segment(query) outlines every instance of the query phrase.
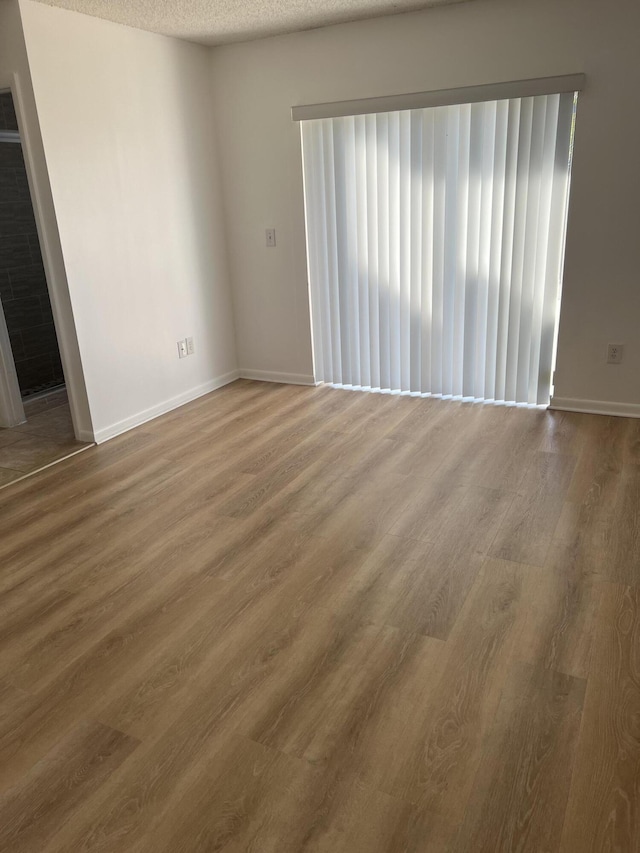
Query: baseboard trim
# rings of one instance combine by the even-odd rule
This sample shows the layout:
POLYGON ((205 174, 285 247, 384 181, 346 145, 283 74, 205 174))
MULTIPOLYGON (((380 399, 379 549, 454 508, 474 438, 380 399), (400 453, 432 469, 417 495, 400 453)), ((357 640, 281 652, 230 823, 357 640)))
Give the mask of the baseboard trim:
POLYGON ((640 418, 640 404, 628 403, 621 403, 573 398, 554 397, 551 400, 549 408, 557 410, 594 414, 625 417, 640 418))
POLYGON ((240 378, 239 370, 234 370, 176 396, 105 428, 95 432, 92 437, 79 436, 81 440, 90 441, 100 444, 166 413, 213 391, 240 378))
POLYGON ((287 384, 306 385, 315 386, 316 382, 312 375, 287 373, 247 369, 240 369, 239 374, 240 378, 261 381, 287 384))

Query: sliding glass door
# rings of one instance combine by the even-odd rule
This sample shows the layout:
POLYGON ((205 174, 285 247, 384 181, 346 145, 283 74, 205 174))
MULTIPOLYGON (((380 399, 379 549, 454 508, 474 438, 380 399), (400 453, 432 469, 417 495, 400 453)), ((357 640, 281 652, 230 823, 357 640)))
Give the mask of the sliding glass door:
POLYGON ((301 121, 309 275, 316 379, 334 385, 537 405, 549 403, 564 251, 575 95, 571 93, 301 121))

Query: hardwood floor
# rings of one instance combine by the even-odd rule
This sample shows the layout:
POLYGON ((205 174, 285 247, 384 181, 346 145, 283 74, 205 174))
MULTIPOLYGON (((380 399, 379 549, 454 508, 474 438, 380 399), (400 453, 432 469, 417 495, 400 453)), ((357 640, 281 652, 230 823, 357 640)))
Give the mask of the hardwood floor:
POLYGON ((10 853, 157 853, 326 851, 330 853, 587 853, 640 851, 640 421, 241 381, 0 491, 0 851, 10 853))

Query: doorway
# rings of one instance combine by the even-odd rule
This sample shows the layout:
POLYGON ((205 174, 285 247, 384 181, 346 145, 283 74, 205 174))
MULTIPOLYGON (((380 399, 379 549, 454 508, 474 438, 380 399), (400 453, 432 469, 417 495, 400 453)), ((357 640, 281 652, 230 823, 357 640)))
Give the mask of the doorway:
POLYGON ((32 203, 16 114, 11 92, 0 92, 0 330, 2 334, 4 370, 8 393, 12 400, 12 417, 0 427, 0 487, 83 448, 84 444, 76 441, 66 392, 64 375, 32 203))

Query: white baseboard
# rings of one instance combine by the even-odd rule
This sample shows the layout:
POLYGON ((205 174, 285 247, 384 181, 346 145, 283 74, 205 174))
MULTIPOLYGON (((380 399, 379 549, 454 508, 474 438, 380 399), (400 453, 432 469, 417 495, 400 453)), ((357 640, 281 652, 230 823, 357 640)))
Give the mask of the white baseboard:
POLYGON ((306 385, 316 386, 316 383, 313 375, 286 373, 247 369, 240 369, 239 374, 240 378, 246 379, 287 384, 306 385))
POLYGON ((83 435, 79 436, 80 440, 95 441, 98 445, 104 442, 198 398, 238 379, 240 375, 239 371, 234 370, 176 396, 105 428, 97 431, 90 437, 83 435))
POLYGON ((627 417, 640 418, 640 404, 630 403, 621 403, 573 398, 563 398, 554 396, 551 400, 549 408, 557 410, 585 413, 627 417))

